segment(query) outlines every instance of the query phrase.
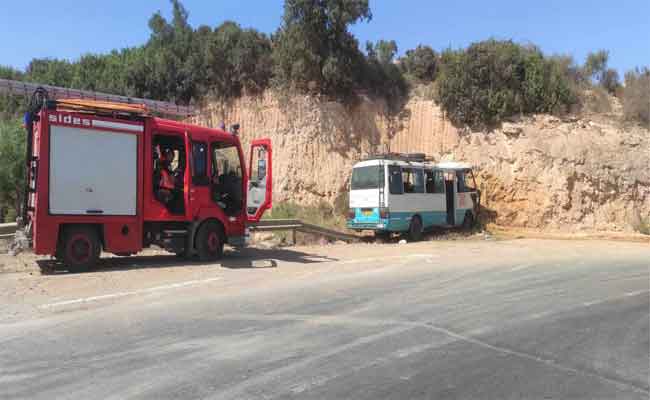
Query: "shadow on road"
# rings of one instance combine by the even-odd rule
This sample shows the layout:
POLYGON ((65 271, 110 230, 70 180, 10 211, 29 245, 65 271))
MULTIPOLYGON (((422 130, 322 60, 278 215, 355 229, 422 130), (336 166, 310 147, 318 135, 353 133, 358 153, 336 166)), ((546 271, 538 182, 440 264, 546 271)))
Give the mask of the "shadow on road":
MULTIPOLYGON (((270 249, 246 248, 240 251, 233 250, 225 252, 221 260, 214 262, 201 262, 197 258, 187 259, 172 255, 140 255, 124 257, 112 256, 101 258, 97 266, 88 272, 100 272, 121 271, 143 269, 197 266, 203 265, 208 266, 219 266, 232 269, 253 268, 274 268, 278 266, 278 261, 283 262, 309 264, 337 261, 337 259, 284 248, 270 249)), ((52 275, 67 273, 64 266, 55 260, 38 260, 37 263, 43 275, 52 275)))

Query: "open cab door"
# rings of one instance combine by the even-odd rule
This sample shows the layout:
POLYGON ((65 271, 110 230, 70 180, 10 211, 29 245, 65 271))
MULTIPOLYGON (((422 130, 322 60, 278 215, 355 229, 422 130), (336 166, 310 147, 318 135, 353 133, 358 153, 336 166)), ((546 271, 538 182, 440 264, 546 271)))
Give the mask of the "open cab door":
POLYGON ((270 139, 258 139, 251 142, 250 155, 249 174, 247 186, 247 204, 246 206, 248 222, 258 222, 266 210, 271 208, 272 204, 272 149, 270 139))

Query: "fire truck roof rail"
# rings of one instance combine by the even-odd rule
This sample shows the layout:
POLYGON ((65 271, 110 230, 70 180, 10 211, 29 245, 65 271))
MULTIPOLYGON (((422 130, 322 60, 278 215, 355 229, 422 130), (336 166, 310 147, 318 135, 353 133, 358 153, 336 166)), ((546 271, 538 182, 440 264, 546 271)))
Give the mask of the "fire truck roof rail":
POLYGON ((47 91, 50 100, 71 99, 90 100, 99 102, 114 103, 137 105, 142 105, 147 112, 185 117, 194 115, 196 112, 193 107, 178 105, 173 103, 104 93, 84 90, 73 89, 35 83, 3 79, 0 79, 0 94, 6 94, 29 97, 38 89, 41 88, 47 91))

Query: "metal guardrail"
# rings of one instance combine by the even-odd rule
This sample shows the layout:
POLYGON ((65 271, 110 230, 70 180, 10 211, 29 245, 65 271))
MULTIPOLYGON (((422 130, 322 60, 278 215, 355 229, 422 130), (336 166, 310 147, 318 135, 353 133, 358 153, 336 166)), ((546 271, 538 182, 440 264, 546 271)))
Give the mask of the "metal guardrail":
MULTIPOLYGON (((359 237, 354 235, 311 224, 305 223, 300 220, 294 219, 271 219, 267 220, 262 220, 256 223, 250 225, 251 230, 256 231, 277 231, 286 230, 297 231, 305 233, 309 233, 344 241, 351 242, 360 241, 359 237)), ((17 228, 17 223, 5 223, 0 225, 0 239, 12 239, 17 228)))
POLYGON ((314 234, 338 240, 349 242, 361 241, 360 237, 350 234, 311 224, 305 223, 300 220, 294 219, 270 219, 268 220, 262 220, 249 226, 252 231, 274 231, 291 230, 294 234, 294 244, 295 242, 295 231, 306 233, 314 234))
POLYGON ((17 224, 15 223, 2 223, 4 224, 0 224, 0 239, 13 239, 15 232, 17 228, 17 224))

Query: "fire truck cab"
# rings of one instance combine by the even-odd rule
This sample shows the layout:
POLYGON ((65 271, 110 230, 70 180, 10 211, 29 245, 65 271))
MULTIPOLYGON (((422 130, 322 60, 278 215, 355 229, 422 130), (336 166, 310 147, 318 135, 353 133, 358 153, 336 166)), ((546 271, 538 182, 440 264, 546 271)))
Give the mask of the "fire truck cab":
POLYGON ((24 218, 36 254, 53 256, 64 263, 69 271, 82 271, 94 266, 102 251, 119 255, 132 255, 151 245, 157 245, 180 256, 191 257, 197 255, 203 262, 221 258, 224 244, 244 246, 247 223, 257 222, 272 203, 272 147, 269 139, 254 140, 251 144, 249 158, 245 160, 236 126, 229 132, 219 129, 211 129, 156 117, 128 105, 99 103, 90 101, 49 101, 38 111, 27 115, 25 120, 28 133, 28 185, 24 218))

